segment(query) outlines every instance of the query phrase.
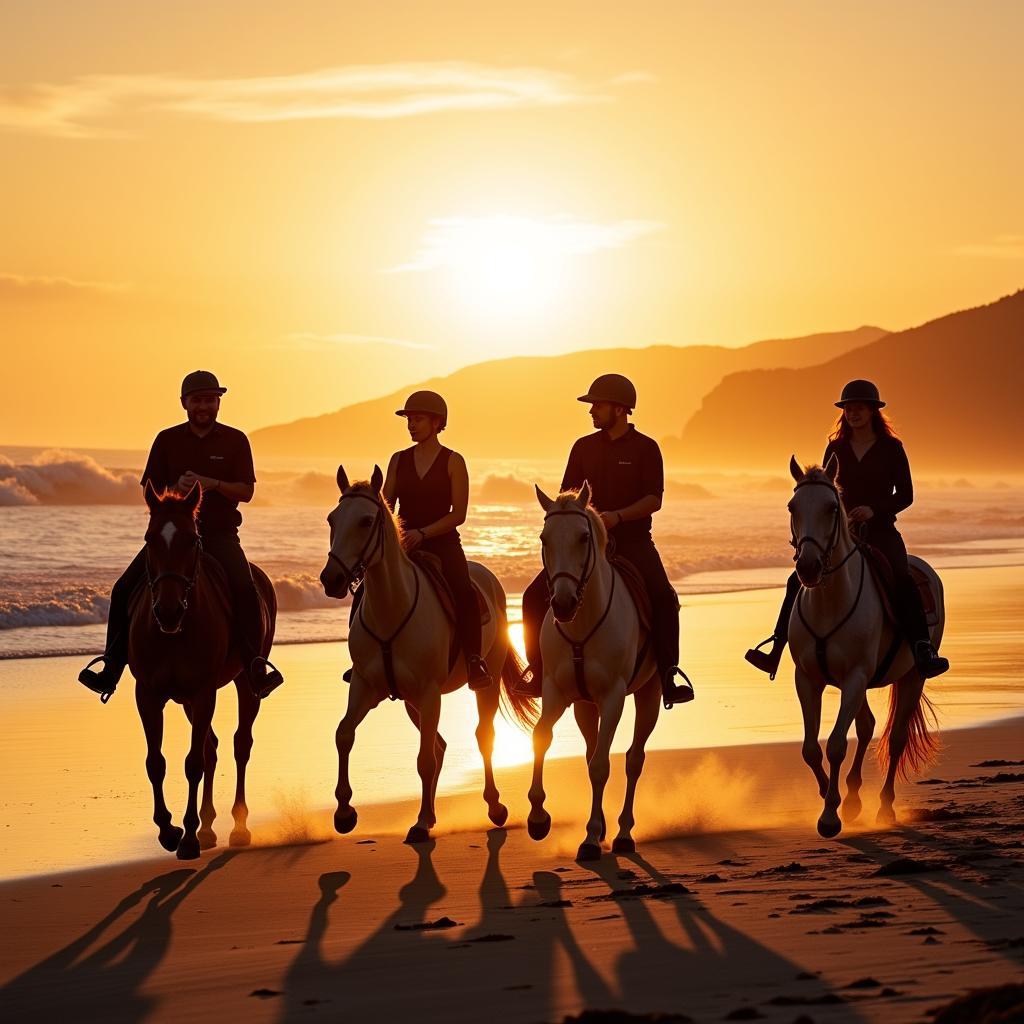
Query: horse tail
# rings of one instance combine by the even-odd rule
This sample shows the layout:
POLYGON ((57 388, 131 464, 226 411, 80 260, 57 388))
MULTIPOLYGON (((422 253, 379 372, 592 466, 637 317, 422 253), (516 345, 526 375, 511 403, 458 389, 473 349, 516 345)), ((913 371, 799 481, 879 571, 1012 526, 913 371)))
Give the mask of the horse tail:
MULTIPOLYGON (((937 718, 934 706, 922 690, 907 721, 907 736, 905 745, 896 764, 896 776, 905 781, 912 775, 918 773, 931 762, 940 749, 939 741, 932 730, 937 729, 937 718)), ((892 758, 892 735, 899 701, 898 684, 891 686, 887 720, 878 749, 878 759, 881 767, 888 768, 892 758)))
POLYGON ((500 676, 501 711, 507 720, 512 721, 525 731, 529 731, 534 728, 539 718, 539 704, 537 699, 526 694, 524 687, 524 677, 525 667, 513 645, 509 641, 500 676))

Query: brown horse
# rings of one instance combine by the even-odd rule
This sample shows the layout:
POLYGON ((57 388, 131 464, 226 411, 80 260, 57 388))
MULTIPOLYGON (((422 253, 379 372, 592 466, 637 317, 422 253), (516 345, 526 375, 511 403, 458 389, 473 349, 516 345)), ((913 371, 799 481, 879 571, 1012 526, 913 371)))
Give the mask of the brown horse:
MULTIPOLYGON (((180 859, 193 859, 217 844, 212 825, 216 816, 212 795, 218 740, 212 728, 217 689, 234 680, 239 700, 239 723, 234 739, 237 781, 230 846, 246 846, 252 839, 246 824, 245 773, 252 746, 252 727, 261 703, 251 688, 234 635, 233 614, 226 577, 218 564, 204 552, 195 521, 203 494, 198 483, 182 498, 171 492, 158 495, 147 481, 145 496, 151 515, 145 538, 147 585, 133 594, 129 632, 129 667, 136 680, 136 700, 147 742, 146 768, 154 792, 154 817, 161 845, 180 859), (191 744, 184 763, 189 796, 182 828, 174 826, 162 792, 167 762, 161 752, 164 707, 169 699, 182 705, 192 727, 191 744), (199 780, 204 780, 201 809, 197 810, 199 780)), ((261 654, 266 657, 273 641, 277 601, 271 581, 255 564, 251 567, 266 615, 261 654)))

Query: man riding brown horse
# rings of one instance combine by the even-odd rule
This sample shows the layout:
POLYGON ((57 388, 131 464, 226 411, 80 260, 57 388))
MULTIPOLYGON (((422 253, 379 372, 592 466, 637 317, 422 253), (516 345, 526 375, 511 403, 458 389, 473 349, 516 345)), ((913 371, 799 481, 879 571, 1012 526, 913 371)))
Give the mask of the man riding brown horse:
MULTIPOLYGON (((154 440, 140 484, 150 483, 157 493, 168 491, 186 495, 197 482, 204 493, 198 513, 198 526, 204 551, 216 558, 225 571, 231 591, 237 637, 255 695, 265 697, 284 681, 280 672, 260 653, 262 622, 259 598, 248 561, 239 542, 238 529, 242 521, 237 505, 253 498, 255 478, 251 449, 245 433, 217 421, 221 397, 227 391, 210 371, 198 370, 188 374, 182 382, 180 401, 187 414, 187 422, 161 431, 154 440)), ((79 681, 106 702, 114 692, 128 661, 130 599, 147 576, 146 548, 141 549, 112 589, 105 652, 79 673, 79 681), (99 672, 91 666, 102 663, 99 672)))
MULTIPOLYGON (((661 508, 664 485, 663 459, 657 441, 639 432, 628 420, 637 400, 635 387, 628 379, 615 373, 600 376, 578 401, 588 403, 596 432, 579 438, 572 447, 560 490, 578 489, 588 481, 592 490, 591 504, 598 511, 614 545, 614 554, 631 562, 641 574, 651 600, 653 615, 653 640, 665 707, 694 700, 693 687, 679 667, 679 602, 651 536, 652 515, 661 508), (684 683, 675 683, 676 675, 683 677, 684 683)), ((542 570, 523 594, 523 621, 526 650, 535 686, 539 686, 541 678, 540 628, 548 608, 549 597, 546 573, 542 570)))

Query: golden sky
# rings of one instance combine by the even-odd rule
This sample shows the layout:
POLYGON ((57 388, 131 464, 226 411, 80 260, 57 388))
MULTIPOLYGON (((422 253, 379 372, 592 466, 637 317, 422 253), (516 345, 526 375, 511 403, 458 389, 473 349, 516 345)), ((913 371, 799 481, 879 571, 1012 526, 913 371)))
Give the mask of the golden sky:
POLYGON ((7 386, 0 419, 0 443, 145 447, 156 430, 177 418, 176 389, 184 371, 211 367, 230 388, 221 418, 247 429, 333 409, 492 356, 617 345, 747 341, 875 324, 896 330, 1020 288, 1024 266, 1024 133, 1020 132, 1024 4, 993 2, 484 3, 188 2, 177 4, 34 0, 0 4, 0 168, 0 318, 7 386))

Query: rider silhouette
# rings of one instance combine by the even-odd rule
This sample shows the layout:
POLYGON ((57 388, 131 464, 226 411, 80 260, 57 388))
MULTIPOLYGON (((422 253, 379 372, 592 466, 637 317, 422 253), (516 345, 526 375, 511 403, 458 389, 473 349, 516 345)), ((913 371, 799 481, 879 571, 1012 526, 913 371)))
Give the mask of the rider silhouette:
MULTIPOLYGON (((187 493, 197 481, 204 490, 197 520, 204 551, 216 558, 226 572, 232 596, 238 639, 252 688, 258 697, 266 696, 284 681, 280 672, 260 654, 262 615, 249 564, 239 542, 238 529, 242 521, 237 504, 250 501, 254 492, 255 476, 250 445, 244 433, 217 421, 221 396, 226 392, 212 372, 197 370, 187 375, 181 385, 181 404, 187 414, 187 422, 161 431, 154 440, 140 484, 150 482, 158 493, 166 489, 187 493)), ((128 662, 130 597, 147 575, 146 551, 142 548, 116 583, 111 593, 105 652, 80 672, 78 681, 107 701, 113 693, 128 662), (91 667, 101 661, 104 667, 98 672, 91 667)))
MULTIPOLYGON (((824 466, 834 453, 839 463, 837 481, 848 518, 859 539, 882 551, 893 570, 892 597, 899 624, 910 644, 918 671, 927 679, 949 670, 948 660, 938 655, 932 644, 920 595, 910 572, 905 544, 895 525, 896 516, 913 503, 913 487, 909 464, 904 448, 881 409, 885 406, 876 385, 863 379, 847 383, 836 406, 843 410, 821 460, 824 466)), ((800 585, 795 571, 787 582, 786 594, 773 635, 745 655, 747 661, 774 678, 788 638, 789 621, 800 585), (773 644, 769 651, 759 650, 767 643, 773 644)))
MULTIPOLYGON (((596 432, 578 439, 572 447, 560 490, 577 489, 588 481, 592 489, 591 505, 598 511, 614 544, 614 553, 632 562, 643 578, 652 603, 654 646, 665 706, 692 701, 695 695, 688 680, 681 684, 674 683, 675 675, 685 676, 678 667, 679 627, 679 602, 651 536, 652 514, 661 508, 664 480, 663 461, 657 442, 637 431, 627 419, 636 404, 636 389, 628 379, 615 373, 596 378, 588 392, 577 400, 588 404, 596 432)), ((523 594, 523 624, 527 655, 535 683, 542 678, 540 631, 549 603, 546 575, 542 570, 523 594)))

